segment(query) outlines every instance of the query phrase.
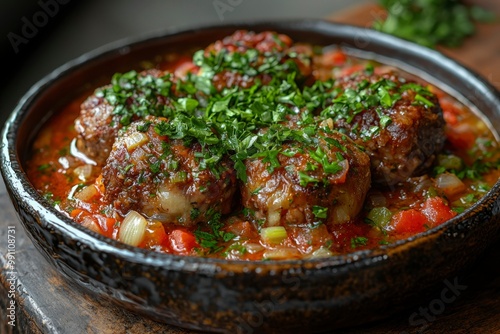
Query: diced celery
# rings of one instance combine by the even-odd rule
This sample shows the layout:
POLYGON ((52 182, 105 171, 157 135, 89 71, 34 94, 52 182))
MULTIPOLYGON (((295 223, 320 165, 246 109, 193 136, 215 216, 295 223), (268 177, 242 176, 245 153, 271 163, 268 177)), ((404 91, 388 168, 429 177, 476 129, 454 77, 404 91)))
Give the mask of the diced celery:
POLYGON ((376 207, 371 210, 370 211, 366 217, 369 221, 369 223, 375 227, 379 228, 382 232, 386 227, 392 217, 392 213, 388 208, 384 207, 376 207))
POLYGON ((187 180, 187 172, 183 171, 179 171, 175 173, 174 173, 171 179, 172 184, 173 183, 177 183, 184 182, 187 180))
POLYGON ((462 166, 462 160, 458 156, 452 155, 438 155, 438 160, 437 158, 438 165, 443 167, 447 170, 459 170, 462 166))
POLYGON ((270 227, 262 228, 260 232, 260 235, 263 241, 270 244, 278 244, 280 243, 287 238, 287 233, 286 229, 282 226, 274 226, 270 227))

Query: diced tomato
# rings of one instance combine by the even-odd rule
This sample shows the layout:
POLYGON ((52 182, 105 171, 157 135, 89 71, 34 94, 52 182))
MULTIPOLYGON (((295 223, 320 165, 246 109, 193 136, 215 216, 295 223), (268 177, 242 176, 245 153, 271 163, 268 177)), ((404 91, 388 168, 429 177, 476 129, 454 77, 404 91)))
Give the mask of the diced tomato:
POLYGON ((316 247, 323 244, 329 240, 331 239, 331 237, 326 225, 322 224, 310 230, 311 244, 315 247, 316 247))
POLYGON ((243 238, 249 239, 257 236, 257 233, 255 233, 255 230, 251 224, 247 221, 238 221, 233 223, 228 227, 228 231, 243 238))
POLYGON ((432 197, 427 199, 423 206, 422 213, 426 216, 428 220, 432 222, 432 226, 437 226, 454 217, 456 214, 443 200, 441 197, 432 197))
POLYGON ((330 52, 323 55, 323 58, 325 62, 325 64, 339 66, 339 65, 343 65, 347 60, 347 58, 346 54, 341 51, 337 50, 336 51, 330 52))
POLYGON ((443 116, 447 124, 452 126, 456 126, 459 122, 458 117, 461 113, 460 109, 458 109, 456 105, 449 101, 444 99, 440 99, 440 101, 439 101, 443 111, 443 116))
POLYGON ((466 124, 462 124, 456 127, 447 127, 446 131, 446 135, 448 140, 455 148, 460 149, 470 149, 474 145, 476 138, 475 134, 473 132, 471 127, 466 124))
POLYGON ((444 111, 443 112, 443 116, 446 123, 453 126, 454 125, 458 124, 458 119, 456 115, 456 114, 444 111))
POLYGON ((425 226, 428 222, 427 217, 421 212, 415 209, 409 209, 400 212, 394 215, 391 220, 391 224, 393 227, 395 232, 400 234, 409 233, 413 233, 411 234, 422 232, 425 230, 425 226))
POLYGON ((71 218, 75 219, 76 218, 86 213, 88 214, 88 212, 84 210, 77 208, 76 208, 72 210, 70 214, 71 218))
POLYGON ((195 65, 192 61, 188 61, 181 64, 176 67, 174 73, 176 77, 180 78, 184 78, 186 77, 188 73, 197 73, 199 69, 199 67, 195 65))
POLYGON ((112 237, 114 232, 116 221, 116 219, 100 215, 94 215, 95 219, 98 221, 98 225, 99 225, 102 231, 102 234, 108 237, 112 237))
POLYGON ((176 77, 181 78, 185 78, 188 72, 195 73, 199 70, 199 67, 195 65, 192 61, 191 57, 186 56, 182 56, 177 59, 161 65, 162 70, 174 73, 176 77))
POLYGON ((350 67, 343 68, 337 76, 340 77, 348 76, 353 74, 354 73, 363 71, 366 67, 366 65, 364 64, 357 64, 350 67))
POLYGON ((290 227, 286 230, 288 230, 289 237, 292 242, 294 246, 302 252, 308 252, 312 249, 317 248, 325 243, 332 238, 325 224, 320 224, 319 226, 312 228, 307 226, 301 227, 290 227))
POLYGON ((190 254, 194 247, 199 247, 199 246, 193 233, 182 229, 175 229, 170 233, 169 237, 170 245, 173 251, 179 254, 184 255, 190 254))
POLYGON ((242 259, 247 260, 253 261, 262 260, 264 251, 263 253, 263 250, 262 252, 258 252, 254 253, 253 254, 248 252, 243 255, 242 259))

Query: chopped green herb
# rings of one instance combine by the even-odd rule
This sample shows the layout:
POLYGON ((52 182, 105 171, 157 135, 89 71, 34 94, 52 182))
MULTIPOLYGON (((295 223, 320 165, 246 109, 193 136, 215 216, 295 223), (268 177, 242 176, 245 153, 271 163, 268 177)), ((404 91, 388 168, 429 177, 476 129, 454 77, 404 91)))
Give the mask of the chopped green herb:
POLYGON ((435 47, 440 44, 450 47, 456 47, 462 44, 463 40, 467 37, 472 35, 475 31, 474 21, 490 22, 496 19, 496 14, 476 6, 467 6, 464 1, 456 0, 424 0, 420 1, 408 0, 379 0, 380 4, 387 10, 387 18, 375 22, 374 27, 375 29, 430 47, 435 47))
POLYGON ((235 251, 236 252, 242 255, 245 255, 243 254, 247 253, 247 248, 239 243, 236 242, 236 243, 231 244, 225 251, 223 254, 223 257, 228 257, 230 254, 231 253, 235 251))
POLYGON ((200 246, 208 250, 209 254, 216 253, 220 251, 224 248, 223 243, 227 242, 235 238, 237 236, 230 232, 226 232, 222 230, 224 224, 221 220, 221 214, 218 212, 212 212, 210 211, 206 213, 206 217, 210 217, 207 224, 211 229, 211 233, 206 231, 201 230, 200 225, 194 233, 196 239, 200 246))
POLYGON ((360 236, 355 237, 351 238, 351 248, 356 248, 361 246, 365 246, 367 244, 368 240, 368 238, 360 236))
POLYGON ((312 177, 305 173, 301 171, 298 172, 299 178, 299 183, 302 187, 306 187, 307 185, 311 183, 316 184, 320 181, 319 180, 313 177, 312 177))
POLYGON ((45 164, 39 165, 37 169, 39 170, 37 171, 42 171, 42 172, 47 170, 51 168, 51 164, 47 163, 45 164))
POLYGON ((420 94, 416 94, 415 96, 415 100, 422 103, 424 105, 428 107, 433 107, 434 105, 434 103, 433 103, 421 95, 420 94))
POLYGON ((322 219, 327 218, 328 210, 328 208, 320 206, 314 205, 312 208, 313 213, 316 218, 318 218, 322 219))

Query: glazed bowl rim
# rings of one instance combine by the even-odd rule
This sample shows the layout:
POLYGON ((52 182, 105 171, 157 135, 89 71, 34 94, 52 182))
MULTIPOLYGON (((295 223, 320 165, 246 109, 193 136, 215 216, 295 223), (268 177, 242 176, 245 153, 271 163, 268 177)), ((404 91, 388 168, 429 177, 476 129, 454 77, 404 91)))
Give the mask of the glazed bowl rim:
POLYGON ((287 270, 291 268, 306 269, 326 267, 337 267, 362 262, 368 263, 386 258, 388 254, 410 246, 414 243, 445 232, 450 227, 475 215, 475 209, 500 196, 500 180, 476 203, 470 208, 441 225, 405 239, 389 244, 366 250, 360 250, 324 258, 268 261, 255 261, 231 260, 169 254, 133 247, 89 230, 85 228, 54 208, 36 190, 31 184, 22 166, 20 156, 17 151, 17 137, 19 129, 32 108, 33 104, 50 86, 79 68, 110 55, 116 57, 140 45, 157 40, 168 39, 178 35, 198 32, 202 30, 233 29, 259 30, 264 27, 278 31, 286 28, 306 33, 331 35, 332 29, 335 29, 335 38, 351 38, 358 33, 378 45, 398 45, 402 48, 406 49, 419 59, 430 59, 446 70, 452 70, 464 77, 488 99, 497 103, 500 115, 500 92, 492 85, 476 73, 463 65, 435 50, 424 47, 375 30, 318 19, 293 19, 295 20, 260 21, 220 24, 205 24, 192 28, 168 29, 138 36, 124 38, 92 50, 58 67, 33 85, 19 101, 3 127, 2 134, 1 171, 8 191, 21 201, 16 204, 24 206, 42 218, 38 221, 46 221, 50 227, 67 236, 78 239, 84 246, 107 253, 131 262, 159 267, 173 266, 181 270, 219 272, 225 268, 231 271, 240 271, 245 272, 251 269, 257 270, 274 271, 287 270))

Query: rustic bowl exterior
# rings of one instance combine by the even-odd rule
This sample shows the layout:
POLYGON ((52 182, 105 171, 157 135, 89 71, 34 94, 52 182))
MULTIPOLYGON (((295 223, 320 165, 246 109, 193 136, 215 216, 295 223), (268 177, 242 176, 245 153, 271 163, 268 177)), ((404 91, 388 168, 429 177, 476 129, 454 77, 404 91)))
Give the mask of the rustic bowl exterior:
POLYGON ((163 322, 187 328, 232 333, 318 331, 353 325, 385 317, 407 305, 409 300, 471 263, 490 244, 498 238, 500 230, 500 182, 471 209, 440 226, 410 239, 369 251, 359 251, 348 255, 314 260, 242 262, 160 254, 128 246, 86 230, 50 206, 30 184, 23 167, 34 136, 41 124, 40 119, 47 119, 63 102, 61 96, 72 98, 84 89, 105 83, 114 72, 129 70, 131 65, 165 51, 199 47, 242 28, 256 31, 273 30, 290 35, 294 40, 323 45, 338 44, 344 47, 362 50, 362 55, 405 68, 464 97, 466 102, 482 111, 495 128, 500 128, 500 94, 485 81, 455 62, 434 51, 370 30, 320 21, 296 21, 290 22, 214 26, 178 32, 170 32, 136 41, 123 41, 85 55, 63 66, 34 86, 24 97, 5 125, 2 140, 2 174, 13 203, 23 225, 34 243, 47 259, 73 282, 91 292, 111 299, 119 305, 163 322))

